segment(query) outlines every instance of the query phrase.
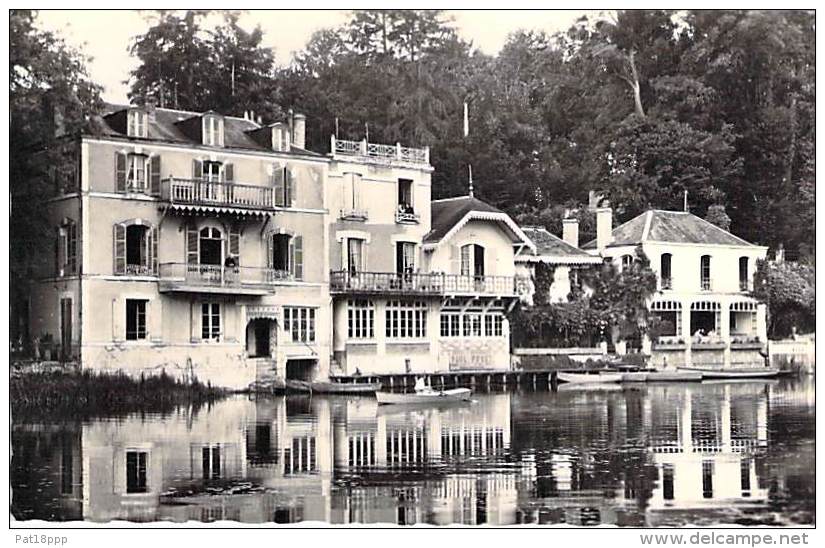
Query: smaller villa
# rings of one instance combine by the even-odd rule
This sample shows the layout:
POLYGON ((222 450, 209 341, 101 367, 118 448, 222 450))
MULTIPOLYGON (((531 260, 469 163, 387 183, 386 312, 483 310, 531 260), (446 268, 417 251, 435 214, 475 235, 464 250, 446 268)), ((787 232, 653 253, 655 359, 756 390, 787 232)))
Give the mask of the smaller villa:
POLYGON ((581 247, 594 255, 610 259, 620 269, 633 263, 639 250, 648 257, 651 267, 658 277, 658 290, 650 300, 649 309, 659 320, 653 337, 643 341, 643 351, 652 355, 651 364, 659 368, 676 366, 719 367, 751 366, 762 361, 760 354, 766 342, 766 307, 751 296, 757 261, 766 257, 767 247, 754 245, 715 225, 688 212, 656 210, 649 210, 613 229, 611 207, 596 207, 597 238, 581 247))

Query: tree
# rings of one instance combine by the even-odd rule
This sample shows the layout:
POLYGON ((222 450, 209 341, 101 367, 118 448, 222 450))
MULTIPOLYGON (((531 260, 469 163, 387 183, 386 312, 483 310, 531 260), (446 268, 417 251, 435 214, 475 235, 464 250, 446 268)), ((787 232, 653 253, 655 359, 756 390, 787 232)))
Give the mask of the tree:
MULTIPOLYGON (((11 10, 9 19, 10 59, 9 72, 10 168, 9 179, 11 208, 10 217, 10 259, 12 306, 14 312, 18 303, 25 302, 28 295, 28 283, 42 274, 44 264, 50 259, 44 251, 50 248, 54 227, 49 225, 43 201, 54 195, 53 168, 62 164, 61 147, 55 145, 60 141, 64 142, 82 129, 90 129, 93 115, 100 109, 100 86, 91 81, 86 70, 86 58, 66 44, 59 36, 39 28, 37 24, 37 13, 29 10, 11 10)), ((19 334, 14 323, 12 337, 19 334)))
POLYGON ((793 262, 771 262, 762 260, 757 263, 757 269, 754 280, 754 297, 768 305, 768 337, 773 338, 787 337, 796 329, 805 332, 815 329, 816 318, 815 279, 815 268, 811 265, 793 262))
POLYGON ((725 210, 725 206, 716 204, 709 207, 705 219, 715 225, 725 230, 729 230, 730 228, 731 220, 725 210))

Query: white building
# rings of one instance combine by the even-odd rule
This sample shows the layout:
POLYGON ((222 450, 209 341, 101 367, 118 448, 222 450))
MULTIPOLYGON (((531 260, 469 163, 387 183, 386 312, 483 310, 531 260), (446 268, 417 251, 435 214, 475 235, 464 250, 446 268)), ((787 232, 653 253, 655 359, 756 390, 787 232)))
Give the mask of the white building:
POLYGON ((764 363, 760 353, 766 341, 766 307, 750 296, 757 261, 766 257, 767 247, 754 245, 711 223, 687 212, 650 210, 613 229, 612 224, 612 209, 599 206, 596 210, 597 222, 597 238, 581 247, 591 253, 612 259, 619 269, 635 261, 640 250, 649 259, 651 268, 658 276, 658 290, 647 305, 662 322, 662 331, 655 340, 643 342, 643 350, 652 352, 654 366, 661 367, 688 365, 699 367, 722 367, 751 366, 764 363))

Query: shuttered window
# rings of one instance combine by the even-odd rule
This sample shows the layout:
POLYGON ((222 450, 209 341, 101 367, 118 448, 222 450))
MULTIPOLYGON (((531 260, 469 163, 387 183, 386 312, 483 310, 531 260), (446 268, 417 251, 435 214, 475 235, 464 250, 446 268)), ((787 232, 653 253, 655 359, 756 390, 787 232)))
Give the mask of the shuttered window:
POLYGON ((158 267, 158 235, 157 228, 146 224, 134 222, 116 223, 113 228, 114 271, 115 275, 157 275, 158 267))
POLYGON ((57 229, 56 255, 56 276, 62 276, 73 275, 78 273, 78 232, 77 225, 74 220, 66 219, 62 225, 57 229))
POLYGON ((301 236, 295 236, 290 239, 291 272, 291 273, 295 280, 303 280, 304 273, 303 256, 303 244, 301 236))

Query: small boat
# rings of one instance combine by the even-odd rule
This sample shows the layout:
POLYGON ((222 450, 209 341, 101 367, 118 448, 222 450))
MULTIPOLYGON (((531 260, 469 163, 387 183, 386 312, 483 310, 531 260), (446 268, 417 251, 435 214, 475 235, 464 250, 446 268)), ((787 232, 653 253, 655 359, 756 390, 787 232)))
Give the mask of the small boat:
POLYGON ((372 383, 349 383, 327 382, 312 382, 292 380, 286 380, 286 386, 287 390, 324 394, 371 394, 380 390, 382 386, 380 382, 372 383))
POLYGON ((736 368, 714 369, 684 368, 679 368, 680 372, 681 370, 701 373, 703 379, 741 379, 764 378, 768 378, 776 376, 781 372, 778 369, 766 367, 758 367, 754 368, 736 368))
POLYGON ((703 375, 701 371, 687 370, 680 368, 677 370, 664 370, 652 371, 648 373, 647 382, 697 382, 703 380, 703 375))
POLYGON ((645 371, 633 371, 631 372, 621 372, 621 382, 645 382, 648 380, 649 372, 645 371))
POLYGON ((376 392, 376 398, 379 405, 390 404, 439 404, 448 402, 471 401, 471 390, 467 388, 457 388, 446 390, 421 390, 411 393, 397 393, 381 391, 376 392))
POLYGON ((605 372, 589 373, 584 372, 580 373, 573 373, 557 372, 557 379, 560 381, 570 383, 607 383, 620 382, 622 379, 622 374, 605 372))

